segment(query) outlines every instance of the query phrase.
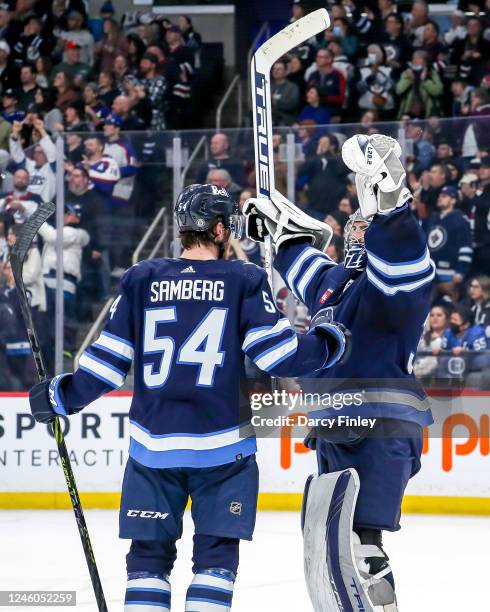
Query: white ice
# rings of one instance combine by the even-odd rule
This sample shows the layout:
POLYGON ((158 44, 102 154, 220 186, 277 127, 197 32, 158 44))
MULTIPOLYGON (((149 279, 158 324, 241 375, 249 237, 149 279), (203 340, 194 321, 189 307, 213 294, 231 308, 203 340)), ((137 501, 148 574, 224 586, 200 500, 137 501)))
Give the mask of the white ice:
MULTIPOLYGON (((394 569, 401 612, 474 612, 488 610, 488 553, 490 546, 490 518, 407 515, 403 517, 403 530, 394 534, 385 534, 385 547, 394 569)), ((77 607, 56 609, 97 612, 73 514, 69 511, 0 511, 0 589, 46 590, 63 589, 77 591, 77 607)), ((261 512, 258 517, 254 543, 242 542, 240 568, 235 591, 233 612, 307 612, 311 610, 303 579, 302 562, 302 546, 298 513, 261 512)), ((129 543, 117 538, 117 511, 86 511, 87 520, 110 612, 123 610, 125 583, 125 556, 129 543)), ((192 524, 187 514, 184 535, 179 544, 179 558, 172 574, 173 610, 183 610, 186 589, 191 577, 192 524)))

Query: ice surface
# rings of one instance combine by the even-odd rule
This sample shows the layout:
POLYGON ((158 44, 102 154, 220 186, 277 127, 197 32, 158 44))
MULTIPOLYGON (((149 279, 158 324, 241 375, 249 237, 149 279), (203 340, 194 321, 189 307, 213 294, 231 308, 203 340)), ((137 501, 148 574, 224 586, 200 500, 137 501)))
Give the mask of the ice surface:
MULTIPOLYGON (((394 534, 385 534, 385 546, 394 570, 401 612, 433 612, 438 609, 447 612, 471 612, 489 609, 483 602, 488 601, 488 551, 490 547, 490 518, 427 516, 406 515, 403 519, 403 530, 394 534)), ((67 511, 0 511, 0 589, 66 589, 77 591, 78 607, 56 609, 97 612, 90 582, 72 512, 67 511)), ((258 516, 254 542, 241 544, 241 561, 234 599, 233 612, 309 612, 311 608, 303 580, 302 559, 302 544, 298 513, 261 512, 258 516)), ((87 520, 110 612, 122 610, 125 587, 125 556, 129 542, 117 539, 117 511, 86 511, 87 520)), ((192 529, 190 516, 186 514, 184 536, 179 545, 179 558, 172 574, 173 610, 183 610, 186 588, 191 579, 192 529)))

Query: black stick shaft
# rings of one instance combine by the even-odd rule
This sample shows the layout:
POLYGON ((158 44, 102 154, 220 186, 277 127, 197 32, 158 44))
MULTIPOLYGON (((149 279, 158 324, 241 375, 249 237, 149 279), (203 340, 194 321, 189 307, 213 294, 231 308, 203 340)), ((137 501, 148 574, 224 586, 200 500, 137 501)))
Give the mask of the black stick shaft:
MULTIPOLYGON (((18 297, 37 371, 40 381, 46 380, 47 376, 41 349, 38 340, 22 276, 24 259, 37 232, 41 226, 51 215, 54 211, 54 203, 48 203, 40 206, 34 215, 25 223, 12 251, 11 258, 12 271, 15 279, 18 297)), ((86 560, 99 612, 108 612, 91 542, 69 456, 59 418, 55 417, 52 426, 66 482, 86 560)))

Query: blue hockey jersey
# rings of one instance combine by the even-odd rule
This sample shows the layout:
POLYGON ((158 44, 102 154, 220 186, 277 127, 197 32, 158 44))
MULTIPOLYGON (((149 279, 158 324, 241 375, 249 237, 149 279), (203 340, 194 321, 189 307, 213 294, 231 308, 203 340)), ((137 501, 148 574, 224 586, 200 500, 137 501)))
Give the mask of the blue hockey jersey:
MULTIPOLYGON (((343 406, 342 413, 348 416, 386 417, 418 422, 422 427, 432 423, 432 417, 425 393, 413 374, 413 365, 417 347, 429 309, 431 286, 435 273, 435 267, 429 256, 425 236, 407 205, 388 215, 376 215, 365 234, 368 261, 366 271, 353 273, 311 246, 296 244, 281 248, 274 264, 294 294, 308 306, 312 316, 322 308, 328 308, 331 318, 346 325, 352 334, 352 351, 348 360, 324 372, 316 373, 314 377, 322 379, 315 387, 316 391, 364 392, 362 406, 343 406)), ((338 416, 339 409, 328 408, 309 412, 311 417, 318 418, 338 416)))
POLYGON ((472 261, 473 250, 471 244, 471 229, 468 221, 459 210, 455 210, 445 215, 437 214, 430 217, 425 225, 431 255, 435 263, 438 281, 451 281, 456 273, 466 276, 469 272, 472 261))
POLYGON ((297 335, 286 318, 281 315, 274 304, 265 271, 252 264, 239 261, 172 259, 147 260, 134 266, 124 276, 101 335, 83 354, 77 372, 52 379, 50 391, 60 415, 76 412, 103 394, 122 386, 132 363, 134 367, 134 394, 130 410, 130 457, 149 467, 204 467, 224 464, 256 452, 256 441, 250 422, 249 402, 240 405, 240 381, 244 374, 244 353, 261 369, 276 376, 303 375, 329 366, 337 360, 336 354, 329 355, 325 339, 314 331, 306 335, 297 335))
POLYGON ((487 340, 484 328, 479 325, 473 325, 466 330, 462 337, 457 336, 449 327, 444 333, 442 340, 442 348, 449 350, 453 348, 461 346, 465 349, 475 351, 483 351, 487 349, 487 340))

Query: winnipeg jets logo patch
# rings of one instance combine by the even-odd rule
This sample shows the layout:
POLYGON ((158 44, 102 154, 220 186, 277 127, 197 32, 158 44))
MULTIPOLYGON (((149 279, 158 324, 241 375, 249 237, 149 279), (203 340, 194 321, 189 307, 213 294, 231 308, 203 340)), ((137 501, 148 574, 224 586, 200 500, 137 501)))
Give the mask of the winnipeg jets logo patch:
POLYGON ((446 243, 447 239, 447 234, 445 229, 441 226, 435 226, 430 232, 428 238, 428 245, 430 249, 435 250, 441 248, 446 243))
POLYGON ((184 269, 180 271, 182 272, 180 273, 195 273, 195 270, 192 265, 189 266, 184 269))

